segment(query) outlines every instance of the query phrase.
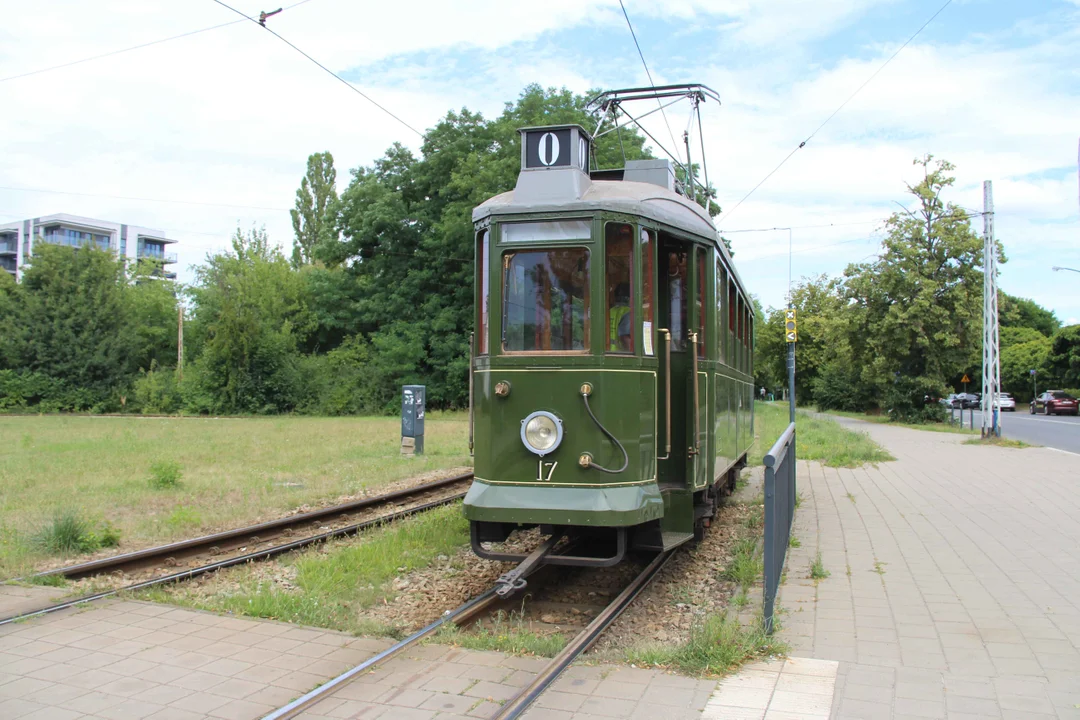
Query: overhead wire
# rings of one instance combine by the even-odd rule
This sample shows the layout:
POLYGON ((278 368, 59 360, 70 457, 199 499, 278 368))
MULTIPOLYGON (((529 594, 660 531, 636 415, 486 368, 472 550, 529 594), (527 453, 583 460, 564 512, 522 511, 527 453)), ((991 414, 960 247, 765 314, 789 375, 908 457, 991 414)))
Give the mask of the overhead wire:
POLYGON ((91 197, 159 203, 202 206, 241 209, 288 212, 289 208, 283 208, 234 204, 202 202, 185 200, 153 198, 67 191, 11 186, 0 186, 0 190, 67 195, 72 196, 91 197))
POLYGON ((946 0, 946 2, 880 66, 847 98, 804 140, 796 147, 774 168, 745 195, 736 204, 732 209, 721 215, 721 219, 731 215, 770 178, 797 152, 801 149, 873 80, 939 15, 951 4, 952 0, 946 0))
POLYGON ((346 87, 363 98, 421 138, 424 138, 424 134, 359 89, 284 37, 279 34, 267 25, 254 18, 249 16, 220 0, 212 0, 214 2, 259 26, 270 33, 340 82, 346 87))
MULTIPOLYGON (((137 50, 199 34, 241 23, 243 20, 234 20, 228 22, 182 33, 129 47, 111 51, 97 55, 79 59, 6 77, 0 79, 0 83, 45 73, 137 50)), ((281 10, 289 10, 312 0, 300 0, 300 1, 285 7, 281 10)))
MULTIPOLYGON (((623 0, 619 0, 619 4, 631 34, 640 59, 643 65, 651 87, 655 88, 656 86, 642 51, 640 45, 624 4, 623 0)), ((673 145, 677 153, 678 144, 675 138, 662 103, 659 98, 657 100, 660 110, 672 141, 673 145)), ((660 143, 654 139, 654 142, 660 143)))

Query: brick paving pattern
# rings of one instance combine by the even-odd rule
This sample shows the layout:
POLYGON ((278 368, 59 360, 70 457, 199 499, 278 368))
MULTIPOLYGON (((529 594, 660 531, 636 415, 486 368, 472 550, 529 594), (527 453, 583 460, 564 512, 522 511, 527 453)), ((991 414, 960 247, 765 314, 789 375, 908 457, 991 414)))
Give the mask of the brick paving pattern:
MULTIPOLYGON (((0 717, 4 720, 247 720, 259 717, 384 649, 390 642, 292 626, 282 623, 234 618, 140 602, 107 602, 0 627, 0 717)), ((16 604, 8 597, 0 597, 0 611, 7 617, 16 604)))
POLYGON ((794 532, 803 545, 790 551, 786 583, 780 593, 784 637, 793 654, 840 661, 833 713, 834 718, 1023 718, 1027 720, 1080 717, 1080 457, 1038 448, 1022 449, 963 446, 964 437, 852 421, 853 429, 867 432, 897 457, 897 461, 855 470, 825 468, 815 463, 799 463, 802 505, 796 514, 794 532), (809 578, 809 566, 819 550, 829 577, 817 583, 809 578))

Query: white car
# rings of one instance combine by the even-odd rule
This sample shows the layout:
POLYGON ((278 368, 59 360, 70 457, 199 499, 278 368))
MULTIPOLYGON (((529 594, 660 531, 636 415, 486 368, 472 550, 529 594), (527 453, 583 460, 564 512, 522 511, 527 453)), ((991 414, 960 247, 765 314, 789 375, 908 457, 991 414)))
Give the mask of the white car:
POLYGON ((995 405, 1001 412, 1008 411, 1015 412, 1016 406, 1014 398, 1008 393, 997 393, 995 405))

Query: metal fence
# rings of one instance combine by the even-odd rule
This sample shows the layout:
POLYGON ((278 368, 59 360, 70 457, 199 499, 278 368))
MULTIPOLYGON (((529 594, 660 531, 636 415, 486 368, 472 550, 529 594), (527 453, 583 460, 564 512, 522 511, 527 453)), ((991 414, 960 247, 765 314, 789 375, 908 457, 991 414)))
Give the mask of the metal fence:
POLYGON ((764 458, 765 471, 764 486, 765 523, 764 528, 764 625, 767 632, 772 633, 775 598, 778 591, 789 542, 796 500, 796 426, 792 421, 764 458))

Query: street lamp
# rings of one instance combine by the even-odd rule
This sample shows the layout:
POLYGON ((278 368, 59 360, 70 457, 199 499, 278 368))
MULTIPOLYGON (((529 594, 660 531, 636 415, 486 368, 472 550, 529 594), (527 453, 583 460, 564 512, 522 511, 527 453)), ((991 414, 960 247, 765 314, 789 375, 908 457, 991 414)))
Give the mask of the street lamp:
POLYGON ((1065 270, 1080 273, 1080 270, 1072 268, 1059 266, 1053 266, 1052 269, 1054 271, 1060 271, 1065 270))

